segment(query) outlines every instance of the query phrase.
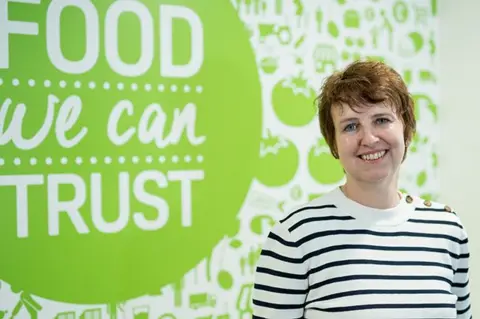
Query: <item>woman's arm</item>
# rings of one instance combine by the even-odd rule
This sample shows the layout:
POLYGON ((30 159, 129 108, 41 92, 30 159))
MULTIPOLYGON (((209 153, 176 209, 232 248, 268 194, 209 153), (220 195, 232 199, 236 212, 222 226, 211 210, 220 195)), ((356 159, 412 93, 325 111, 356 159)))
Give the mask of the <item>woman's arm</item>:
POLYGON ((300 249, 293 239, 290 233, 283 224, 277 223, 271 231, 265 242, 257 264, 253 295, 253 315, 252 319, 292 319, 303 318, 305 301, 308 291, 308 283, 306 262, 300 249))
POLYGON ((456 309, 457 311, 457 319, 468 319, 472 318, 471 302, 470 295, 469 272, 469 262, 470 258, 469 249, 468 236, 465 230, 466 229, 462 229, 460 241, 459 246, 459 254, 457 264, 453 281, 453 292, 457 297, 456 309))

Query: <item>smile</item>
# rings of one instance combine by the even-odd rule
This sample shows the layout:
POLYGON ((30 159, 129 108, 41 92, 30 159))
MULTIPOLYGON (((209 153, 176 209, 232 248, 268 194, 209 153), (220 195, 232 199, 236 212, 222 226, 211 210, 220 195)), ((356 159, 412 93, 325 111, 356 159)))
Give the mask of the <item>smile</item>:
POLYGON ((388 151, 384 150, 382 151, 381 151, 374 153, 362 155, 359 156, 360 158, 366 161, 374 161, 383 158, 387 152, 388 151))

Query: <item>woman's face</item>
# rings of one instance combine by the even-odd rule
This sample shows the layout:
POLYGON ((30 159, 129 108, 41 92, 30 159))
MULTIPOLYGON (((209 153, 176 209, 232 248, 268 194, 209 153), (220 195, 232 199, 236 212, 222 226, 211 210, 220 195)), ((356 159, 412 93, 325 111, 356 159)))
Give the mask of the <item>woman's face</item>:
POLYGON ((397 175, 404 156, 405 149, 404 134, 404 126, 391 107, 380 104, 361 107, 355 112, 347 104, 335 106, 332 110, 332 115, 335 128, 335 136, 339 159, 345 170, 348 178, 352 178, 359 182, 375 183, 397 175))

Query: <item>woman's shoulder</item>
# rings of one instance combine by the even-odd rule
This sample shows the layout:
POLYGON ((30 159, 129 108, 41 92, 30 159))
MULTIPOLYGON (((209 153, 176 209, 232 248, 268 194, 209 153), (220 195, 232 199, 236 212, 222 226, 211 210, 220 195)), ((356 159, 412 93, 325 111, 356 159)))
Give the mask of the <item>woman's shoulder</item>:
POLYGON ((445 203, 430 198, 430 196, 425 196, 425 197, 413 194, 407 193, 402 193, 402 197, 404 198, 407 203, 414 205, 416 211, 422 212, 437 212, 442 216, 450 216, 450 217, 454 216, 458 217, 453 207, 445 203))
POLYGON ((351 219, 351 217, 344 214, 337 208, 335 198, 335 189, 334 191, 330 191, 312 198, 301 204, 289 208, 276 222, 277 226, 289 232, 307 231, 309 227, 301 227, 315 222, 319 222, 331 220, 351 219))
POLYGON ((454 207, 444 202, 426 197, 410 194, 402 194, 404 197, 407 203, 414 205, 414 213, 410 221, 415 222, 423 222, 441 225, 452 225, 464 232, 464 226, 458 213, 454 207))

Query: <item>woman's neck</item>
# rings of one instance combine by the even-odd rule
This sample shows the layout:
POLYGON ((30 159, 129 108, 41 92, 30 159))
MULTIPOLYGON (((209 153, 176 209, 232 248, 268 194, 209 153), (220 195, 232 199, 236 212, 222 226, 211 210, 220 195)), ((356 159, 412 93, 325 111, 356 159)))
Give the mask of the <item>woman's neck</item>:
POLYGON ((363 205, 366 206, 378 209, 388 209, 397 206, 401 197, 397 187, 397 184, 392 181, 385 181, 385 183, 360 183, 353 181, 348 181, 341 188, 346 197, 363 205))

